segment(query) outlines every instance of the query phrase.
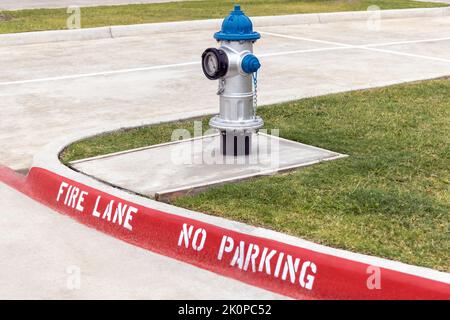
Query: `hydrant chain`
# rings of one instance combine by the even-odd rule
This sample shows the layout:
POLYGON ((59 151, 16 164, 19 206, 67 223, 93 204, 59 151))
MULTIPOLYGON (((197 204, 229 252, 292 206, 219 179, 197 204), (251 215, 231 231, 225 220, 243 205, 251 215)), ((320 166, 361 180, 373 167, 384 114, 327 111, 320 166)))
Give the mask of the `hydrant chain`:
POLYGON ((220 95, 224 92, 225 88, 225 79, 223 78, 221 78, 219 82, 219 86, 218 88, 217 95, 220 95))
POLYGON ((255 72, 252 74, 254 90, 253 110, 253 114, 254 118, 256 118, 257 108, 257 72, 255 72))

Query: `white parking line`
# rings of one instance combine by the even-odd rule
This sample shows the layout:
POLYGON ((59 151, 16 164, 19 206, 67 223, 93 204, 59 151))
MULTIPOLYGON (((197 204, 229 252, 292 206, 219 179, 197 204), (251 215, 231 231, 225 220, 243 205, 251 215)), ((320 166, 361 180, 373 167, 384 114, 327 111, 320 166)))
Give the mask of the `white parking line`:
POLYGON ((272 36, 290 39, 321 43, 326 44, 332 44, 337 46, 348 47, 369 47, 386 46, 406 44, 424 43, 429 42, 449 41, 450 37, 434 38, 429 39, 413 40, 406 40, 393 42, 375 43, 359 45, 352 45, 339 42, 329 41, 325 40, 321 40, 303 37, 293 36, 283 34, 268 32, 263 32, 262 30, 261 34, 271 35, 272 36))
POLYGON ((125 73, 144 71, 171 68, 194 65, 200 62, 186 62, 184 63, 172 64, 160 65, 144 67, 137 68, 121 69, 110 71, 91 73, 78 74, 62 76, 53 77, 41 78, 26 80, 21 80, 4 82, 0 82, 1 87, 2 86, 20 84, 34 83, 39 82, 54 81, 80 78, 100 76, 125 73))
POLYGON ((322 40, 315 39, 303 37, 293 36, 283 34, 268 32, 264 32, 262 31, 258 33, 262 34, 269 35, 283 38, 295 40, 300 40, 319 43, 325 44, 329 44, 338 46, 342 47, 351 47, 352 45, 345 44, 337 42, 322 40))
MULTIPOLYGON (((295 50, 261 54, 260 57, 268 57, 315 52, 349 49, 362 49, 372 51, 392 54, 417 58, 431 60, 441 62, 450 63, 449 59, 435 57, 408 53, 385 49, 375 48, 376 47, 395 45, 421 43, 430 42, 449 41, 450 37, 439 38, 418 40, 392 42, 367 44, 363 45, 353 45, 337 42, 301 37, 269 32, 259 32, 262 34, 289 39, 334 45, 331 47, 317 48, 313 49, 295 50)), ((135 68, 121 69, 109 71, 79 74, 23 80, 0 82, 0 86, 5 86, 44 82, 74 79, 119 74, 126 73, 174 68, 186 66, 196 65, 200 63, 198 60, 189 62, 174 64, 169 64, 135 68)))
POLYGON ((409 40, 393 42, 380 43, 370 44, 363 45, 363 46, 368 47, 387 46, 396 45, 408 44, 425 43, 430 42, 449 41, 450 39, 450 37, 446 37, 442 38, 437 38, 418 40, 409 40))
POLYGON ((259 57, 267 57, 278 56, 296 54, 305 53, 318 52, 334 50, 351 49, 351 47, 339 47, 333 46, 335 47, 328 47, 311 49, 299 50, 286 51, 278 52, 263 54, 258 54, 259 57))
MULTIPOLYGON (((200 64, 200 61, 195 61, 182 63, 151 66, 138 68, 122 69, 110 71, 91 73, 78 74, 52 77, 23 80, 10 81, 4 82, 0 82, 0 86, 4 86, 26 84, 33 83, 54 81, 74 79, 101 76, 135 72, 172 68, 195 65, 200 64)), ((321 48, 289 51, 270 53, 258 55, 261 57, 266 57, 296 54, 314 52, 334 50, 347 49, 344 47, 329 47, 325 48, 321 48)))
POLYGON ((379 52, 392 54, 396 55, 412 57, 416 58, 425 59, 442 62, 450 63, 450 60, 448 59, 441 58, 429 56, 414 54, 385 49, 375 48, 369 48, 363 47, 360 49, 364 49, 366 50, 379 52))
POLYGON ((450 37, 430 39, 417 40, 383 43, 379 43, 360 45, 353 45, 337 42, 322 40, 307 38, 303 37, 291 36, 277 33, 267 32, 261 32, 259 33, 277 37, 286 38, 296 40, 313 42, 336 45, 342 48, 353 49, 361 49, 392 54, 411 57, 436 61, 450 63, 449 59, 435 57, 415 54, 402 52, 393 50, 383 49, 379 49, 373 47, 393 45, 408 44, 430 42, 434 42, 450 40, 450 37))

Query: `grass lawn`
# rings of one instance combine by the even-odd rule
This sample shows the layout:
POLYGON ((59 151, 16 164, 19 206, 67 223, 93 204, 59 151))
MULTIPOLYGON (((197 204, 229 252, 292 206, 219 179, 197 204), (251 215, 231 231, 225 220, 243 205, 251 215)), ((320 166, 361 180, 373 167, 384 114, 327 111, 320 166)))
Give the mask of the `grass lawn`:
MULTIPOLYGON (((222 18, 227 15, 236 1, 200 0, 202 1, 193 1, 132 5, 89 7, 81 9, 81 24, 83 28, 92 27, 173 21, 218 18, 222 18)), ((376 5, 383 9, 394 9, 426 7, 442 7, 446 4, 417 2, 408 0, 308 0, 300 1, 278 0, 240 0, 239 2, 247 14, 251 16, 325 12, 348 11, 366 10, 370 5, 376 5)), ((34 9, 30 10, 10 11, 0 12, 0 33, 11 33, 44 30, 66 29, 66 21, 69 16, 65 9, 34 9)))
MULTIPOLYGON (((282 137, 347 154, 348 158, 319 164, 284 174, 264 177, 213 188, 194 196, 184 196, 173 201, 175 205, 272 229, 331 246, 393 259, 450 272, 450 199, 449 195, 450 167, 450 79, 440 79, 305 99, 261 108, 258 113, 265 119, 266 129, 279 128, 282 137)), ((192 121, 174 123, 120 131, 81 141, 69 147, 62 155, 64 162, 96 155, 168 141, 174 128, 192 128, 192 121)), ((208 118, 203 120, 206 128, 208 118)))

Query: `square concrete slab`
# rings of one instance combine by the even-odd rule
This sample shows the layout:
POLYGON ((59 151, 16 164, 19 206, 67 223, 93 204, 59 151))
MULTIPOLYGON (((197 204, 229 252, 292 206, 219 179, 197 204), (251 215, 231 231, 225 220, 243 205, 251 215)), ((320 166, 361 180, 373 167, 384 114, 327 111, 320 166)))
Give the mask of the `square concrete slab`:
POLYGON ((211 186, 245 179, 257 176, 273 174, 277 172, 314 164, 320 162, 341 158, 347 156, 338 153, 269 135, 262 133, 253 136, 251 156, 223 156, 220 152, 220 142, 218 134, 173 142, 106 155, 72 162, 71 166, 79 171, 115 186, 146 196, 162 200, 188 192, 197 192, 211 186))

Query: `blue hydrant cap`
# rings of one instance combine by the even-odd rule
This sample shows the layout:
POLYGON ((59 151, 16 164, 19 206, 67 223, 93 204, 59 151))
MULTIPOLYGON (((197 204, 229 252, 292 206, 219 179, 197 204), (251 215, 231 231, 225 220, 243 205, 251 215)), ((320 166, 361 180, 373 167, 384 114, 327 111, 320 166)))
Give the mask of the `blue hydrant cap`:
POLYGON ((259 33, 253 31, 253 26, 251 21, 244 13, 241 9, 239 5, 235 5, 229 16, 225 18, 222 24, 222 29, 214 34, 214 38, 218 40, 227 40, 231 41, 248 40, 256 40, 261 37, 259 33))
POLYGON ((252 54, 248 54, 243 58, 241 66, 243 71, 246 73, 253 73, 257 71, 261 66, 261 65, 257 57, 252 54))

